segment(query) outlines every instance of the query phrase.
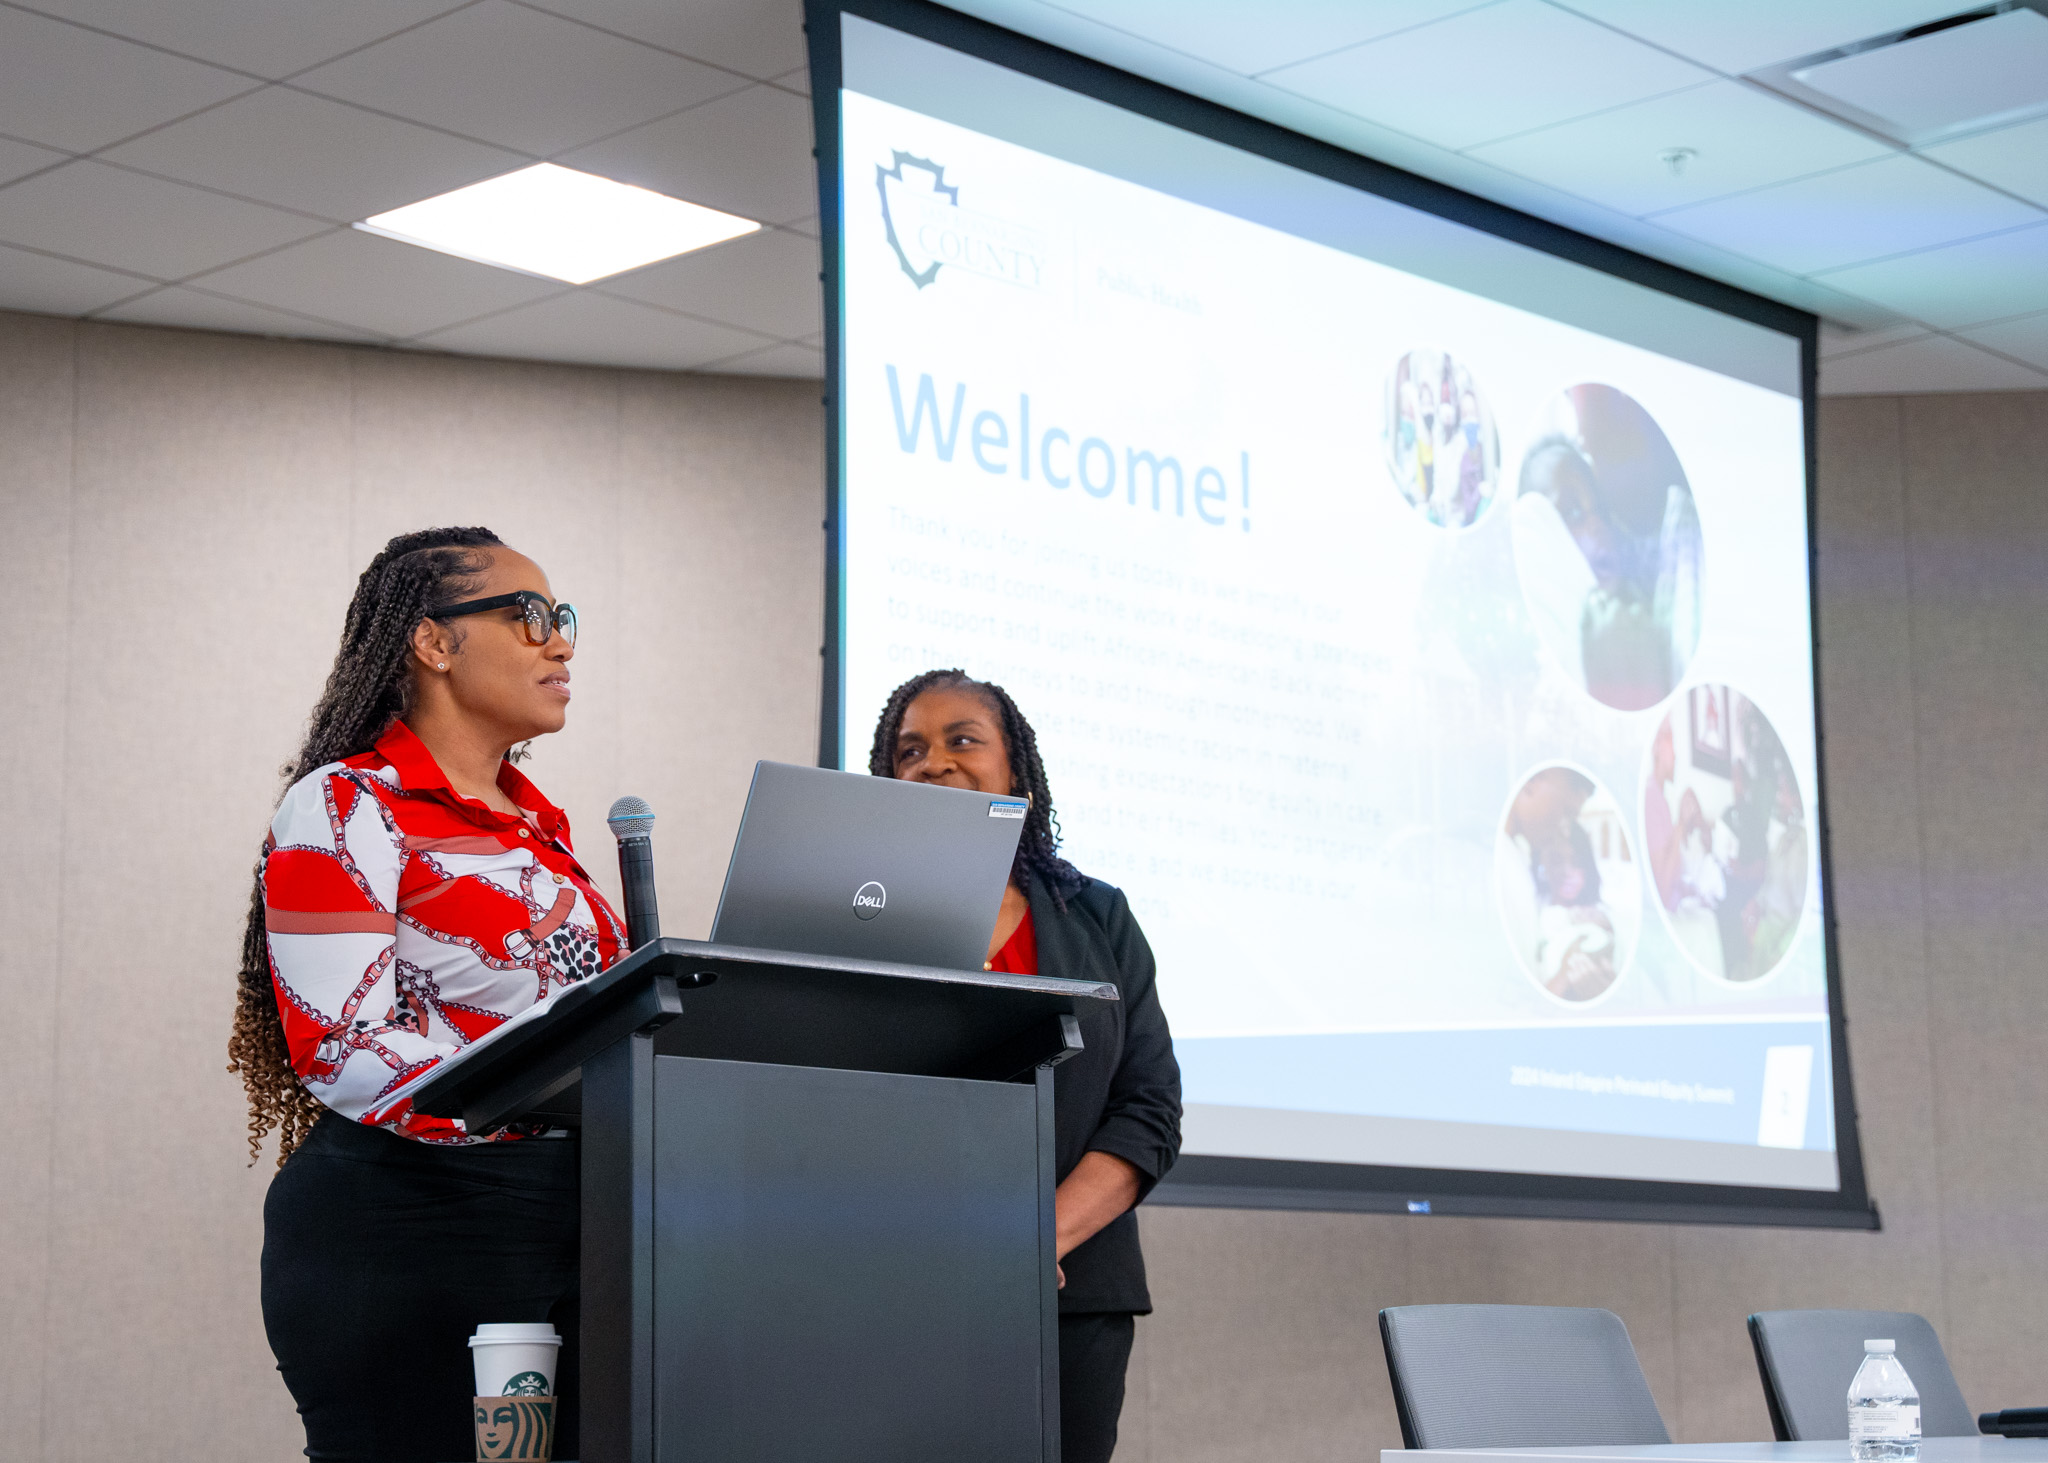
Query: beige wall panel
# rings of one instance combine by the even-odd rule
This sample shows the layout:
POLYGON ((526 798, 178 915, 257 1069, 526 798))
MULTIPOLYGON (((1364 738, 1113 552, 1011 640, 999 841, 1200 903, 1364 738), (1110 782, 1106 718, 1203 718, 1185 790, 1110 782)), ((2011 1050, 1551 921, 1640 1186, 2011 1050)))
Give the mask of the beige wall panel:
POLYGON ((2048 396, 1954 396, 1903 405, 1905 466, 1913 552, 1913 640, 1929 974, 1949 1348, 1967 1399, 1986 1409, 2038 1394, 2048 1323, 2037 1298, 2048 1285, 2048 1172, 2038 1160, 2048 1116, 2048 1063, 2043 1063, 2041 1033, 2048 1028, 2048 985, 2039 976, 2048 941, 2048 739, 2048 637, 2043 630, 2048 598, 2048 396))
POLYGON ((665 932, 698 939, 707 935, 754 763, 761 759, 816 764, 823 574, 823 413, 815 382, 646 375, 623 378, 619 571, 625 599, 618 643, 629 701, 616 791, 644 795, 657 809, 656 867, 665 932))
POLYGON ((1683 1392, 1672 1431, 1688 1441, 1768 1437, 1771 1429, 1744 1320, 1754 1310, 1799 1308, 1892 1308, 1920 1311, 1942 1322, 1918 868, 1918 812, 1912 776, 1913 739, 1904 489, 1898 456, 1898 403, 1877 398, 1824 401, 1820 419, 1820 618, 1827 644, 1821 661, 1839 946, 1865 1157, 1886 1224, 1882 1233, 1694 1228, 1677 1230, 1678 1330, 1684 1346, 1683 1392))
POLYGON ((1156 1463, 1285 1458, 1294 1463, 1375 1458, 1381 1447, 1399 1447, 1399 1435, 1378 1336, 1377 1310, 1403 1297, 1406 1242, 1413 1227, 1387 1216, 1147 1207, 1140 1218, 1155 1316, 1139 1323, 1144 1332, 1145 1437, 1156 1463))
POLYGON ((80 327, 75 537, 80 549, 70 602, 74 631, 67 771, 65 964, 58 1082, 80 1098, 56 1111, 55 1201, 62 1218, 52 1245, 47 1457, 97 1459, 133 1449, 133 1416, 151 1416, 167 1456, 277 1458, 294 1445, 296 1423, 263 1343, 257 1309, 260 1199, 269 1171, 245 1166, 242 1093, 222 1067, 249 876, 273 789, 262 775, 306 707, 307 667, 328 635, 324 611, 343 564, 334 506, 346 498, 346 359, 334 351, 163 331, 80 327))
POLYGON ((61 944, 63 803, 69 670, 69 607, 74 326, 70 322, 0 313, 0 583, 6 584, 10 631, 0 639, 0 682, 9 688, 6 732, 0 745, 0 918, 10 935, 0 950, 0 998, 8 1017, 0 1029, 0 1203, 0 1297, 0 1357, 0 1415, 19 1444, 39 1448, 43 1428, 44 1349, 51 1222, 50 1177, 61 944))
MULTIPOLYGON (((575 603, 581 617, 579 649, 571 667, 573 696, 565 731, 537 741, 525 770, 545 795, 568 811, 578 854, 594 874, 604 876, 612 861, 603 816, 616 792, 622 691, 619 454, 619 372, 448 357, 353 351, 351 564, 357 573, 394 535, 440 525, 483 525, 542 566, 557 597, 575 603)), ((331 612, 330 648, 340 623, 345 597, 331 612)))
POLYGON ((1924 1310, 1939 1321, 1938 1209, 1921 862, 1922 795, 1911 773, 1916 753, 1911 636, 1910 544, 1896 402, 1879 398, 1824 403, 1820 417, 1822 460, 1819 532, 1824 732, 1835 880, 1832 892, 1858 1110, 1871 1191, 1879 1197, 1886 1230, 1829 1247, 1836 1261, 1817 1270, 1788 1258, 1781 1283, 1793 1292, 1828 1293, 1831 1304, 1924 1310))

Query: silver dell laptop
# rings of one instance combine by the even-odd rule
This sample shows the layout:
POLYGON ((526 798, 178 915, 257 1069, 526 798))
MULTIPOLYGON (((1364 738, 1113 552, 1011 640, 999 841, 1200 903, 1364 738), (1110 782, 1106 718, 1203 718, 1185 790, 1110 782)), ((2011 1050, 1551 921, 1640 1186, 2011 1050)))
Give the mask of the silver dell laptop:
POLYGON ((712 930, 712 942, 964 970, 982 970, 1028 807, 1023 799, 866 775, 763 761, 757 764, 712 930))

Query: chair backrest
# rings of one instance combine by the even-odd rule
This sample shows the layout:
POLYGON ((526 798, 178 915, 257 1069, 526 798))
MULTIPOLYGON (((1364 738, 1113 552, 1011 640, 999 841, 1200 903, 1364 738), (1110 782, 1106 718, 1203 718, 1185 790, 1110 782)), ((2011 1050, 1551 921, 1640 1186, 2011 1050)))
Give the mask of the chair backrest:
POLYGON ((1670 1440, 1621 1319, 1604 1309, 1482 1305, 1389 1307, 1378 1314, 1405 1446, 1409 1448, 1575 1446, 1665 1444, 1670 1440))
POLYGON ((1847 1390, 1863 1359, 1865 1339, 1886 1338, 1896 1342, 1896 1354, 1920 1395, 1922 1436, 1976 1436, 1977 1424, 1960 1391, 1936 1333, 1923 1317, 1911 1313, 1845 1310, 1800 1310, 1756 1313, 1747 1320, 1774 1429, 1780 1441, 1847 1439, 1847 1390))

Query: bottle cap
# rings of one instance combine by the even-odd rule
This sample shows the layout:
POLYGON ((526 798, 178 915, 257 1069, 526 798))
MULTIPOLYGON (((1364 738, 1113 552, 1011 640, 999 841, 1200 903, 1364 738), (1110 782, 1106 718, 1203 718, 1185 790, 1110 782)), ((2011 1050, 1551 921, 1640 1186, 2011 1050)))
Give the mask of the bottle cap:
POLYGON ((1893 1352, 1896 1348, 1894 1340, 1876 1339, 1867 1339, 1864 1343, 1865 1353, 1893 1352))

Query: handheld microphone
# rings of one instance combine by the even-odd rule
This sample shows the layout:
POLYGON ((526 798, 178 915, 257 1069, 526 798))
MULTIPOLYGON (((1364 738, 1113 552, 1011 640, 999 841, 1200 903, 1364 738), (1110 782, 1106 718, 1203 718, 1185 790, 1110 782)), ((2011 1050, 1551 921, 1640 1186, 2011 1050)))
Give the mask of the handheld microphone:
POLYGON ((613 802, 606 821, 618 840, 620 869, 629 947, 634 950, 659 937, 659 920, 652 864, 651 834, 655 813, 643 798, 627 795, 613 802))

